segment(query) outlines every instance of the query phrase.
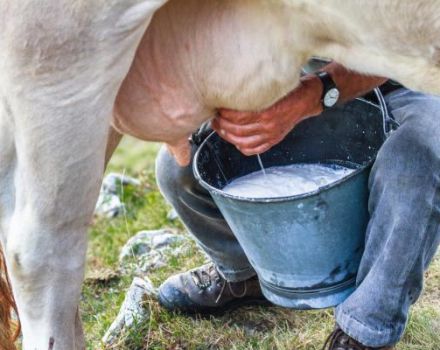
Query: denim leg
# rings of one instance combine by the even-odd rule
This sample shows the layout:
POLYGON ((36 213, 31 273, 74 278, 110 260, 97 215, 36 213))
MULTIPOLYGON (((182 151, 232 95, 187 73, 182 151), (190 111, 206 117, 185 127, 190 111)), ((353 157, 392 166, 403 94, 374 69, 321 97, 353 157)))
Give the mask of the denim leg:
POLYGON ((233 282, 245 280, 255 275, 255 272, 251 266, 245 254, 209 193, 199 185, 192 172, 192 165, 183 168, 178 165, 164 146, 160 151, 156 160, 156 177, 161 192, 173 207, 189 231, 194 236, 201 247, 213 261, 224 278, 233 282))
POLYGON ((343 303, 336 308, 336 321, 345 332, 366 346, 377 347, 392 345, 398 342, 402 336, 407 322, 410 305, 417 300, 422 290, 424 273, 436 251, 440 240, 439 228, 440 218, 440 98, 410 91, 405 89, 400 89, 390 94, 386 99, 392 113, 401 125, 385 142, 378 155, 370 177, 370 191, 369 208, 371 217, 367 231, 366 246, 357 278, 358 289, 343 303))

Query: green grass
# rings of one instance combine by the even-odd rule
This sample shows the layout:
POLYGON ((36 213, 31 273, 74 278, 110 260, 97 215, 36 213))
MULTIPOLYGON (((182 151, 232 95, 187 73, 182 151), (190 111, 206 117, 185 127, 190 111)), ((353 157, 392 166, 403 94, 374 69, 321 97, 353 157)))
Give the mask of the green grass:
MULTIPOLYGON (((248 349, 320 350, 324 340, 333 327, 332 311, 297 311, 275 307, 250 307, 238 310, 216 318, 187 317, 167 312, 158 305, 156 301, 150 299, 145 301, 145 307, 150 310, 151 318, 147 324, 139 324, 116 345, 114 349, 138 350, 145 349, 231 349, 240 350, 248 349)), ((154 178, 154 161, 159 145, 150 143, 142 143, 127 137, 116 151, 108 170, 115 171, 139 178, 142 182, 141 188, 125 188, 124 193, 124 200, 127 206, 127 216, 114 219, 96 219, 90 230, 90 238, 87 275, 104 275, 118 268, 117 261, 120 249, 130 236, 141 230, 171 227, 184 231, 181 222, 169 221, 167 215, 169 209, 158 191, 154 178)), ((124 293, 132 281, 132 276, 121 276, 105 281, 88 279, 84 285, 81 306, 88 349, 102 349, 101 338, 115 317, 124 298, 124 293)), ((427 274, 425 291, 421 299, 413 309, 407 330, 397 350, 440 350, 440 258, 438 255, 427 274)), ((157 270, 147 275, 157 286, 170 275, 202 264, 206 260, 193 243, 189 250, 181 258, 172 258, 167 266, 157 270)))

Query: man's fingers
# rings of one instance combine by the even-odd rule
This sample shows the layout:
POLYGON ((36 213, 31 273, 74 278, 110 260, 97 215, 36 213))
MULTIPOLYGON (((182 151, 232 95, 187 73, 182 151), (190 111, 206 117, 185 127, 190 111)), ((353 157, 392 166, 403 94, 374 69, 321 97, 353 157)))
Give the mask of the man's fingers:
POLYGON ((248 152, 252 152, 256 149, 264 145, 269 148, 276 143, 279 139, 272 139, 271 135, 264 132, 260 125, 253 124, 251 125, 236 126, 224 120, 218 118, 213 121, 212 125, 222 138, 231 143, 241 150, 247 150, 248 152))
POLYGON ((248 156, 259 154, 263 153, 269 150, 269 149, 274 145, 269 143, 265 143, 256 147, 252 147, 246 148, 248 147, 243 148, 239 148, 240 152, 248 156))
POLYGON ((230 143, 234 144, 236 146, 241 149, 244 148, 254 148, 259 146, 265 143, 267 143, 270 141, 264 135, 258 134, 250 136, 243 137, 234 135, 233 134, 225 133, 226 134, 221 134, 221 137, 230 143))
POLYGON ((282 141, 284 137, 279 137, 281 138, 273 139, 269 139, 265 142, 260 143, 255 145, 256 146, 249 146, 239 147, 239 149, 243 154, 248 155, 252 155, 264 153, 277 144, 282 141))
POLYGON ((178 164, 182 167, 188 166, 191 160, 191 147, 187 138, 186 138, 172 144, 167 144, 167 147, 169 151, 173 156, 178 164))
POLYGON ((257 124, 252 124, 238 125, 227 120, 222 118, 215 118, 212 123, 212 128, 216 131, 221 135, 228 134, 232 134, 236 136, 242 137, 260 134, 262 131, 261 125, 257 124))

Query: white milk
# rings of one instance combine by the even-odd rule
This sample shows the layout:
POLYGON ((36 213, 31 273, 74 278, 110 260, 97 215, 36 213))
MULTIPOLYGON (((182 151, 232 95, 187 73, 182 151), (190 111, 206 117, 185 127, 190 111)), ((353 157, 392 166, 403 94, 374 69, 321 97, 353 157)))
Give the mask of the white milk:
POLYGON ((338 165, 314 164, 304 164, 296 164, 285 166, 270 167, 265 169, 265 174, 261 171, 257 171, 236 179, 223 188, 223 191, 232 195, 250 198, 271 198, 298 195, 314 191, 323 186, 335 182, 356 170, 338 165))

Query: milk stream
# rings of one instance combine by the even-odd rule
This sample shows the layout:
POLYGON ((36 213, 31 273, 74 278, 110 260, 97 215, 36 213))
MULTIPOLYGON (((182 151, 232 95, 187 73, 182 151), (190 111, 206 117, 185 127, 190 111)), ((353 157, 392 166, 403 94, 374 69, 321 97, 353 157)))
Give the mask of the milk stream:
POLYGON ((335 164, 323 164, 315 163, 311 164, 307 163, 272 167, 264 169, 261 162, 260 164, 264 172, 257 171, 236 179, 223 188, 223 191, 232 195, 249 198, 272 198, 299 195, 318 190, 319 188, 337 181, 356 170, 335 164))
POLYGON ((261 169, 263 174, 265 175, 263 176, 266 176, 266 172, 260 156, 261 155, 257 154, 257 158, 261 169))

